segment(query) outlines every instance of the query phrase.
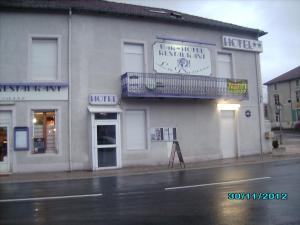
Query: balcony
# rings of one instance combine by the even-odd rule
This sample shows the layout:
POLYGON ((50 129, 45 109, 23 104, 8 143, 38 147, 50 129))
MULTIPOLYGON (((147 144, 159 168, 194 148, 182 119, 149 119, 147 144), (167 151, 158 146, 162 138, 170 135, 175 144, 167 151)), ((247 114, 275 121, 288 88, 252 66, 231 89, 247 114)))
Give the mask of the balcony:
POLYGON ((218 99, 218 98, 243 100, 248 99, 248 80, 219 78, 215 77, 201 76, 189 75, 167 74, 134 73, 130 73, 128 72, 121 76, 122 88, 122 97, 125 98, 144 97, 149 98, 183 98, 206 99, 218 99))

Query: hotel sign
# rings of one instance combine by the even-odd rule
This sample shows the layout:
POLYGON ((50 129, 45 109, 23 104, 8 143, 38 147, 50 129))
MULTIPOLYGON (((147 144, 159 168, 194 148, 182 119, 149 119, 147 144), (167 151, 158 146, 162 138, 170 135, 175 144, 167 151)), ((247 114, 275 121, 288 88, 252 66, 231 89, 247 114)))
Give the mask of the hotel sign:
POLYGON ((246 80, 238 80, 238 81, 227 79, 227 88, 228 92, 232 93, 233 94, 243 94, 247 93, 248 89, 248 84, 246 80))
POLYGON ((154 70, 158 73, 178 74, 197 75, 203 75, 207 76, 211 75, 211 58, 209 49, 194 45, 180 44, 157 42, 153 45, 154 61, 154 70))
POLYGON ((90 94, 89 97, 89 103, 92 105, 117 105, 118 103, 118 99, 117 95, 113 94, 90 94))
POLYGON ((68 83, 0 83, 0 102, 13 101, 21 101, 42 100, 68 100, 68 83))
POLYGON ((223 48, 233 49, 240 50, 257 52, 261 52, 263 51, 262 42, 257 40, 240 38, 238 37, 227 36, 223 36, 222 38, 222 42, 223 48))

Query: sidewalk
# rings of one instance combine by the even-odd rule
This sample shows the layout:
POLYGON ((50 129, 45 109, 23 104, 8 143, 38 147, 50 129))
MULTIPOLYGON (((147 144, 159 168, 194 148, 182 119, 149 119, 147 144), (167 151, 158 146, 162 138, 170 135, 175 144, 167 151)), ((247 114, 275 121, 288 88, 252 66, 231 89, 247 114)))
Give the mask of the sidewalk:
POLYGON ((263 158, 259 155, 243 157, 239 158, 204 161, 196 163, 190 163, 186 164, 186 168, 180 168, 179 163, 174 163, 174 168, 168 168, 168 165, 152 166, 129 167, 118 169, 111 170, 91 171, 58 172, 40 173, 21 173, 6 175, 0 175, 0 183, 18 183, 31 182, 52 181, 67 180, 82 179, 86 179, 100 177, 120 176, 135 175, 156 173, 188 170, 214 168, 227 166, 231 166, 253 164, 282 160, 286 160, 298 158, 300 159, 300 154, 299 150, 296 152, 285 152, 281 154, 272 154, 272 153, 263 155, 263 158))

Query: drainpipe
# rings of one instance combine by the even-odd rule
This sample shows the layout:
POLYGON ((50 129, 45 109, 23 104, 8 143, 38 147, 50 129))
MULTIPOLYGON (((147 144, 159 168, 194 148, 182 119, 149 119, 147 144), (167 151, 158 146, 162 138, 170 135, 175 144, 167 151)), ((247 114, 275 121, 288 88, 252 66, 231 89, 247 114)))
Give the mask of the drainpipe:
MULTIPOLYGON (((255 53, 255 59, 256 73, 257 91, 257 97, 258 107, 259 125, 259 131, 260 139, 259 137, 260 143, 260 147, 261 159, 263 159, 263 152, 262 135, 262 126, 261 109, 261 97, 262 99, 261 93, 261 89, 260 84, 261 78, 260 73, 258 67, 259 65, 260 67, 258 60, 259 53, 255 53)), ((257 38, 258 40, 258 37, 257 38)))
POLYGON ((72 105, 72 89, 71 80, 72 82, 71 75, 72 74, 71 67, 71 46, 72 36, 72 32, 71 28, 72 24, 71 17, 72 19, 72 10, 73 9, 69 8, 68 28, 68 81, 69 85, 68 88, 68 99, 69 97, 68 106, 68 111, 69 121, 68 119, 69 124, 68 125, 69 135, 68 139, 69 139, 68 145, 69 143, 69 170, 71 173, 72 169, 72 145, 71 147, 72 141, 72 125, 71 127, 72 121, 71 113, 72 109, 71 107, 72 105))

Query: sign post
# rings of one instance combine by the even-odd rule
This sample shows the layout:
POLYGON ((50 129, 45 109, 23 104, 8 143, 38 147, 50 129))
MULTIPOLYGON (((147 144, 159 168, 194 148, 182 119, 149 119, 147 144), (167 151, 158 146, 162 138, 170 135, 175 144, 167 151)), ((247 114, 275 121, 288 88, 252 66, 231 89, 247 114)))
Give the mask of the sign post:
POLYGON ((173 166, 175 158, 176 152, 178 157, 180 165, 181 168, 185 168, 185 164, 183 158, 179 144, 179 142, 175 140, 174 139, 171 152, 169 160, 168 168, 173 168, 173 166))

